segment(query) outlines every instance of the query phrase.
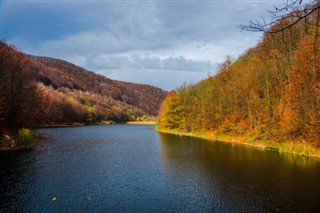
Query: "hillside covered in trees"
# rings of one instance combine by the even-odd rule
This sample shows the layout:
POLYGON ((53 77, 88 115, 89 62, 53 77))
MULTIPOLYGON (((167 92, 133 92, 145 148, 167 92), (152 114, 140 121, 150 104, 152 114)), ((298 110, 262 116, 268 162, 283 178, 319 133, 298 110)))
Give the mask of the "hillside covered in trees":
POLYGON ((295 143, 306 143, 319 148, 320 144, 320 74, 319 1, 314 5, 300 12, 294 11, 288 16, 275 23, 269 31, 277 33, 266 33, 258 45, 248 50, 236 60, 227 59, 220 66, 218 73, 194 85, 184 85, 169 93, 162 105, 160 112, 159 129, 193 133, 212 133, 216 135, 242 136, 248 143, 255 140, 276 142, 291 141, 295 143), (298 20, 300 17, 306 18, 302 21, 298 20), (312 13, 308 11, 317 11, 312 13))
POLYGON ((0 81, 0 131, 7 129, 17 129, 22 127, 35 126, 80 123, 90 124, 105 121, 123 122, 142 119, 151 116, 157 116, 160 104, 166 95, 166 92, 158 88, 152 86, 112 80, 104 76, 96 74, 83 68, 62 60, 45 57, 31 56, 18 51, 13 47, 3 42, 0 42, 0 66, 1 70, 0 81))

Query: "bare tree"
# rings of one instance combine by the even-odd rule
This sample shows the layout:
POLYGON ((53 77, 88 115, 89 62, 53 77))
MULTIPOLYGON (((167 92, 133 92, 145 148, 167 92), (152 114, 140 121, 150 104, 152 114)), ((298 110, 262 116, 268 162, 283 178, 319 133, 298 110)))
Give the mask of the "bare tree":
MULTIPOLYGON (((279 8, 277 7, 272 11, 268 11, 271 17, 270 21, 266 21, 263 17, 261 21, 255 21, 249 20, 249 24, 243 24, 239 25, 240 29, 253 32, 263 32, 269 34, 271 34, 285 31, 285 30, 289 29, 300 22, 305 22, 306 30, 308 32, 308 17, 317 12, 317 16, 319 20, 320 6, 320 0, 287 0, 285 5, 279 8), (273 27, 282 20, 290 20, 286 22, 282 22, 278 27, 273 27)), ((317 25, 318 28, 318 22, 317 25)))

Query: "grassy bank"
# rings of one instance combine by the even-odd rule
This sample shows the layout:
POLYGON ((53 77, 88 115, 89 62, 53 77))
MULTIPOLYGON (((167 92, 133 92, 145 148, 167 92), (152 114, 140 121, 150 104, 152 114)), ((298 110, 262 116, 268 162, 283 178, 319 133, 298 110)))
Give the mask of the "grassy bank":
POLYGON ((142 125, 154 125, 157 123, 154 121, 129 121, 131 122, 126 122, 127 124, 142 125))
POLYGON ((8 132, 1 133, 0 138, 0 151, 6 151, 15 150, 28 149, 34 147, 37 141, 38 137, 33 134, 29 129, 22 128, 17 132, 8 132))
POLYGON ((156 131, 164 133, 186 136, 201 138, 214 141, 218 141, 230 143, 234 143, 243 144, 256 147, 256 148, 263 149, 267 151, 276 151, 280 153, 288 153, 302 156, 306 156, 311 157, 320 158, 320 149, 312 146, 304 141, 293 141, 279 142, 267 140, 260 140, 256 137, 248 136, 239 136, 233 135, 223 134, 216 132, 184 132, 176 129, 170 130, 164 129, 160 129, 156 126, 156 131))

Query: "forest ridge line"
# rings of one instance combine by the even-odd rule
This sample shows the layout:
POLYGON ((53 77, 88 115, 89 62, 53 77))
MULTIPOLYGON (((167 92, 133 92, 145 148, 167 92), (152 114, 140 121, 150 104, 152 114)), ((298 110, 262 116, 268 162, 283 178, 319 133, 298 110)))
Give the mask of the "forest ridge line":
POLYGON ((63 60, 46 57, 28 55, 1 41, 0 46, 0 64, 1 68, 0 85, 0 130, 11 129, 17 129, 25 127, 67 124, 77 123, 90 124, 98 123, 103 121, 122 122, 141 120, 147 120, 148 118, 157 116, 160 105, 167 92, 157 87, 141 84, 113 80, 63 60))
MULTIPOLYGON (((234 61, 228 58, 220 66, 218 73, 194 85, 183 85, 168 94, 160 109, 158 128, 162 131, 200 135, 215 139, 219 138, 223 140, 237 141, 265 146, 275 146, 282 152, 287 152, 320 157, 320 50, 319 31, 320 13, 320 1, 315 1, 315 5, 308 5, 300 10, 294 10, 273 24, 263 37, 260 43, 247 51, 234 61)), ((264 25, 249 25, 253 31, 258 30, 265 31, 264 25)))

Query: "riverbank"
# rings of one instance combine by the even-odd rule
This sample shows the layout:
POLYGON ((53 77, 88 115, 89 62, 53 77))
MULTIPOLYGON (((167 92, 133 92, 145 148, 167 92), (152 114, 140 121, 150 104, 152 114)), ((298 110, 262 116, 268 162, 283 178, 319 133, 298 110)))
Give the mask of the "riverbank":
POLYGON ((32 144, 34 145, 24 145, 18 144, 18 143, 14 141, 15 142, 5 143, 0 143, 0 152, 3 151, 15 151, 19 150, 30 149, 34 147, 36 145, 32 144))
POLYGON ((86 125, 83 123, 70 123, 68 124, 47 124, 36 126, 32 126, 31 129, 42 128, 50 128, 65 127, 80 127, 86 125))
POLYGON ((135 125, 155 125, 156 123, 156 121, 129 121, 131 122, 126 122, 126 124, 135 125))
MULTIPOLYGON (((30 149, 34 147, 40 140, 40 142, 45 141, 48 139, 43 136, 39 135, 33 135, 30 130, 30 134, 34 137, 34 141, 30 143, 25 144, 27 143, 21 142, 19 141, 19 137, 16 132, 15 134, 9 131, 5 131, 0 137, 0 151, 12 151, 26 149, 30 149)), ((110 121, 101 121, 101 122, 93 124, 76 123, 60 124, 49 124, 38 126, 34 126, 29 129, 33 130, 31 129, 48 128, 54 128, 75 127, 79 127, 95 125, 106 125, 117 124, 116 122, 110 121)), ((125 122, 125 124, 136 125, 154 125, 157 123, 154 121, 133 121, 131 122, 125 122)), ((117 123, 120 124, 124 124, 122 123, 117 123)))
POLYGON ((156 121, 134 121, 122 122, 106 121, 102 121, 98 123, 89 124, 79 123, 61 124, 49 124, 38 126, 31 127, 33 128, 31 129, 38 128, 45 128, 70 127, 80 127, 84 126, 101 125, 119 124, 142 125, 155 125, 156 123, 156 121))
POLYGON ((280 142, 265 140, 260 140, 256 137, 240 136, 217 133, 218 132, 196 132, 192 133, 188 132, 184 132, 179 130, 165 130, 157 128, 155 130, 162 133, 172 134, 184 136, 195 137, 213 141, 219 141, 229 143, 234 143, 247 145, 251 146, 268 151, 275 151, 281 153, 287 153, 296 155, 316 158, 320 158, 320 149, 312 146, 303 141, 294 141, 280 142))
POLYGON ((36 144, 42 137, 38 135, 34 135, 29 129, 21 128, 17 133, 11 132, 9 132, 1 133, 0 144, 0 151, 12 151, 25 149, 29 149, 33 148, 36 144))

